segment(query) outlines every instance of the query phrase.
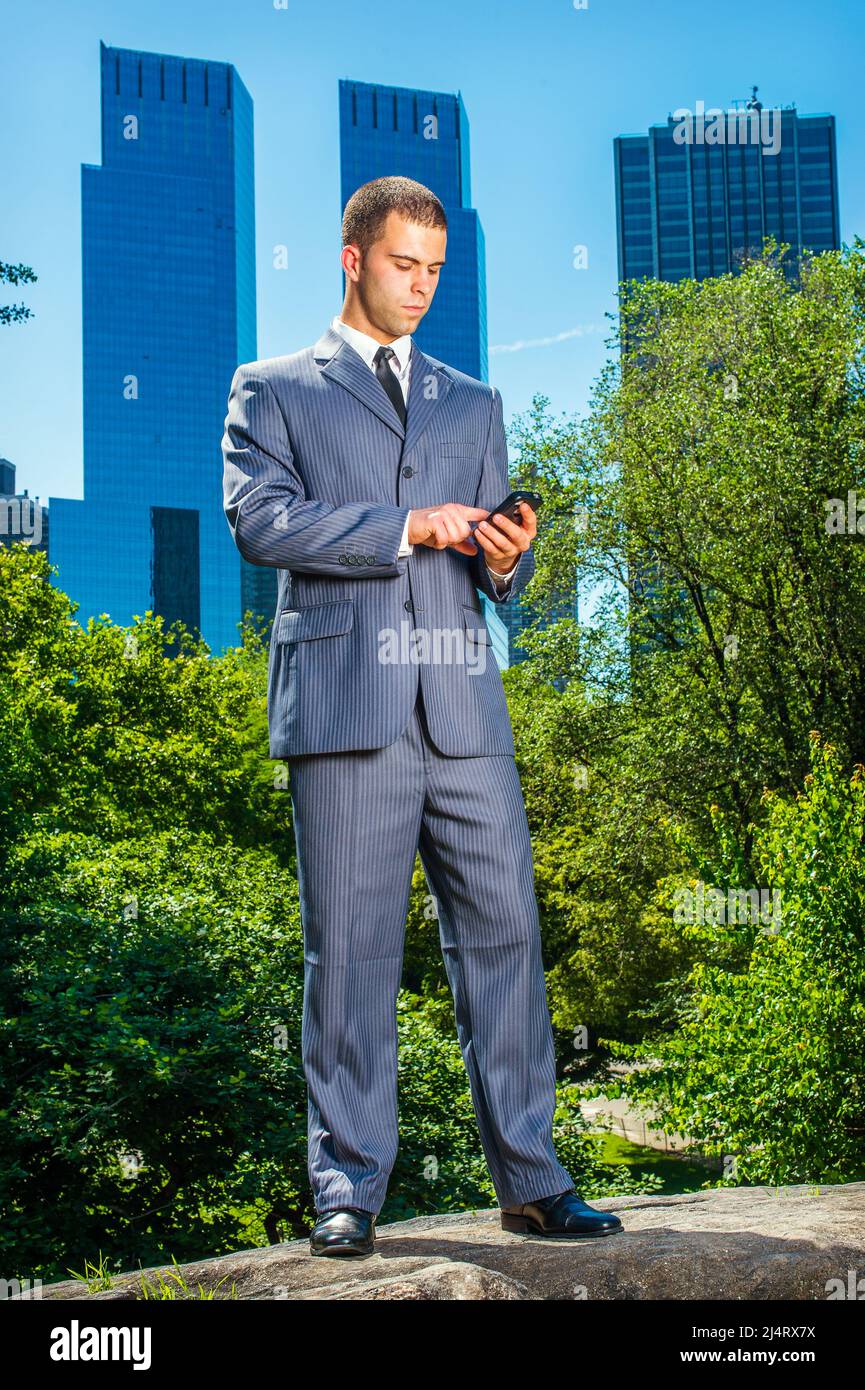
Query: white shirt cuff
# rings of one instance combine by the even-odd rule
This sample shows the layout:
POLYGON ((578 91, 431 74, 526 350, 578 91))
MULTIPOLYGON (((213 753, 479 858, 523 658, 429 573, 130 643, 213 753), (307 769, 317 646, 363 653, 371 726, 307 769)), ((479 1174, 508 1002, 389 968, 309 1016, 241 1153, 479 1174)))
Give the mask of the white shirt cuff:
POLYGON ((413 551, 413 545, 409 544, 407 540, 410 520, 410 512, 406 519, 399 548, 397 554, 398 558, 405 556, 411 555, 413 551))
POLYGON ((519 560, 509 571, 504 574, 500 574, 495 572, 490 569, 489 565, 487 565, 487 570, 497 589, 500 590, 506 586, 516 572, 519 562, 519 560))

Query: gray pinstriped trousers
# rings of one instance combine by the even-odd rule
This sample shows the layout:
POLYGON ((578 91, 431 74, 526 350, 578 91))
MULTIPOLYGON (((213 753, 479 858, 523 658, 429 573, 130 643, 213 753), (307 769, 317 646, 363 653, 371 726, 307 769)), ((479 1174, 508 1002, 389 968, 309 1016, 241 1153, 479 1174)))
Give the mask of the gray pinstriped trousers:
POLYGON ((440 754, 429 736, 419 685, 417 703, 403 734, 390 745, 372 750, 295 756, 287 759, 294 816, 304 950, 302 1057, 308 1092, 308 1170, 317 1212, 348 1205, 379 1212, 398 1149, 396 999, 401 980, 405 926, 415 854, 419 851, 430 891, 436 900, 443 957, 454 1001, 458 1038, 467 1072, 482 1145, 500 1207, 568 1190, 575 1182, 556 1158, 552 1138, 555 1086, 554 1045, 545 988, 529 832, 514 756, 451 757, 440 754))

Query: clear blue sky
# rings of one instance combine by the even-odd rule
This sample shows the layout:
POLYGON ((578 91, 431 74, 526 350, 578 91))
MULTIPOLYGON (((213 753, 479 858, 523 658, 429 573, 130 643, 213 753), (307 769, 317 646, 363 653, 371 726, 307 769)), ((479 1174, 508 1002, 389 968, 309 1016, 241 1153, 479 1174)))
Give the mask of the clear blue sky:
POLYGON ((435 5, 408 0, 389 6, 322 0, 274 9, 272 0, 161 0, 129 6, 95 2, 7 7, 3 23, 5 55, 0 110, 3 203, 0 260, 30 263, 40 276, 25 297, 38 316, 29 323, 0 330, 0 454, 17 463, 19 484, 40 495, 81 496, 81 340, 80 163, 99 163, 99 43, 232 62, 254 99, 255 129, 259 357, 291 352, 314 341, 340 305, 337 83, 339 77, 462 93, 471 128, 472 196, 486 235, 491 379, 503 392, 506 419, 527 407, 536 390, 549 395, 554 413, 582 410, 604 358, 616 280, 612 139, 618 133, 642 131, 677 107, 726 106, 757 83, 766 106, 795 102, 801 114, 831 110, 838 119, 842 236, 865 233, 863 54, 865 50, 865 7, 860 0, 793 0, 689 6, 680 0, 589 0, 588 10, 574 10, 572 0, 441 0, 435 5), (272 247, 289 246, 289 269, 272 269, 272 247), (572 268, 572 247, 588 246, 588 270, 572 268))

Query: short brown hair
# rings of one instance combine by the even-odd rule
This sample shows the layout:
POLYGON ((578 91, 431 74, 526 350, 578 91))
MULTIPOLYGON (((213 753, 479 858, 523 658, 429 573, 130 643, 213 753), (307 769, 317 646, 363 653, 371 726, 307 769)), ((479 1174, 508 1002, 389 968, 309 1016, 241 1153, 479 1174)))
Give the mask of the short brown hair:
POLYGON ((342 222, 342 245, 358 245, 363 255, 382 236, 389 212, 395 211, 406 221, 425 226, 447 228, 447 219, 443 205, 431 190, 419 182, 403 176, 386 176, 369 182, 358 188, 349 199, 344 210, 342 222))

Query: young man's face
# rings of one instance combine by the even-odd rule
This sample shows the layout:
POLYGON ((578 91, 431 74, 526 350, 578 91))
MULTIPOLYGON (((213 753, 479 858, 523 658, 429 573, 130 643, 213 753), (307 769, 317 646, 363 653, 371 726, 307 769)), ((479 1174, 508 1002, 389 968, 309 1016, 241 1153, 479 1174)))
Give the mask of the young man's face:
POLYGON ((343 264, 355 268, 355 292, 368 323, 384 337, 395 338, 414 331, 431 304, 445 259, 446 229, 428 227, 408 222, 393 211, 388 214, 383 234, 361 257, 356 248, 343 248, 343 264))

